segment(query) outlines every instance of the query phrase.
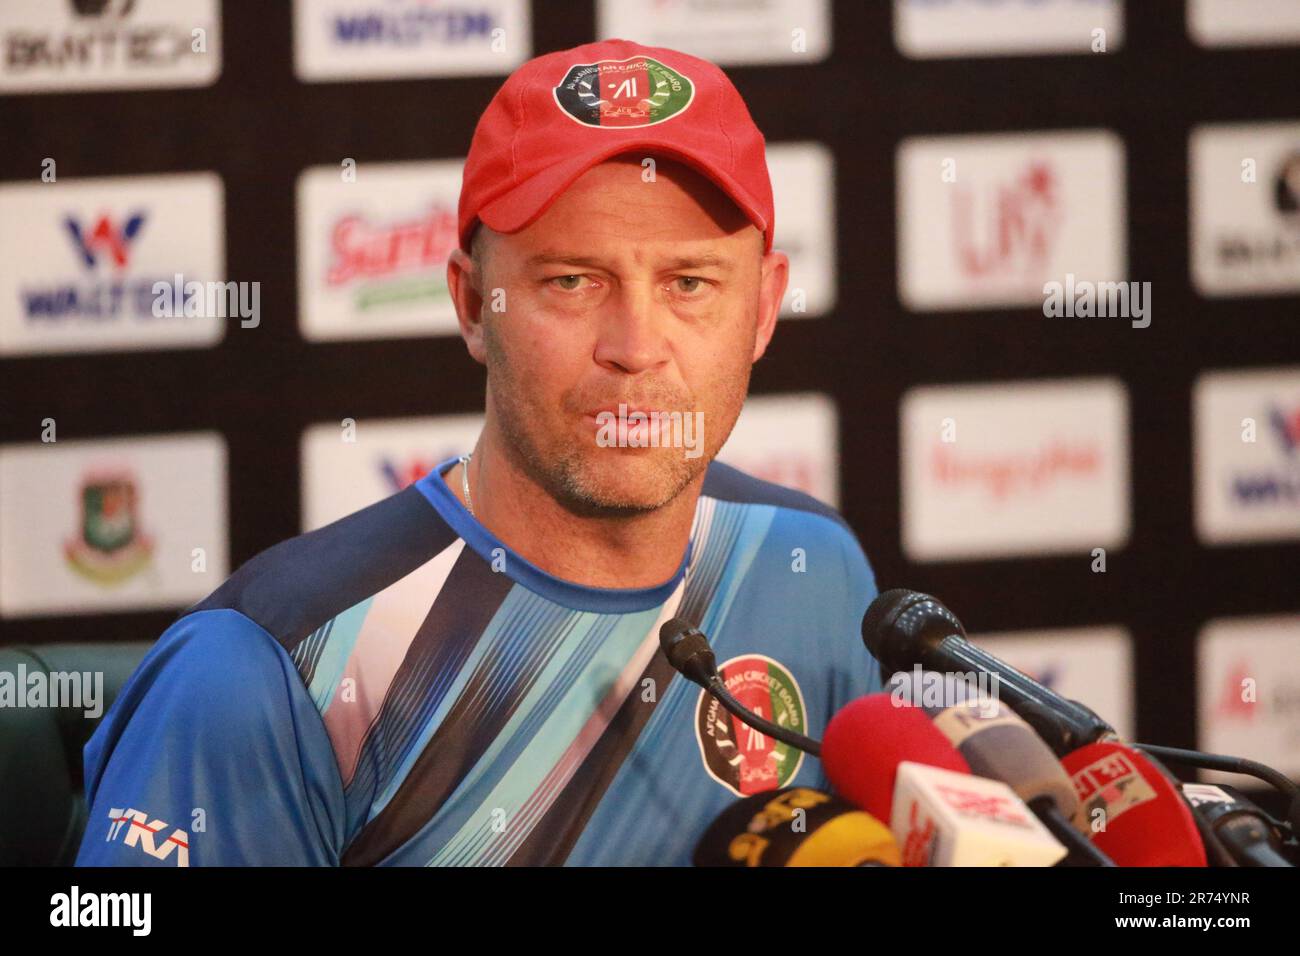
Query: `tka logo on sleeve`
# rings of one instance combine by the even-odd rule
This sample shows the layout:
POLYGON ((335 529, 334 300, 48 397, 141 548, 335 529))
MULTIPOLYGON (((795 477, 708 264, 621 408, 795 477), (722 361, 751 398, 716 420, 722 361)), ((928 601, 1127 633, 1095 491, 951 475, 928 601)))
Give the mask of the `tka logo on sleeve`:
MULTIPOLYGON (((783 787, 793 780, 801 766, 804 753, 747 726, 725 710, 711 695, 701 689, 696 716, 696 733, 705 767, 714 779, 740 797, 783 787)), ((751 654, 733 658, 721 665, 720 672, 727 688, 747 709, 780 726, 801 734, 807 734, 806 709, 801 691, 789 670, 774 660, 762 655, 751 654)))
POLYGON ((174 854, 177 867, 188 867, 189 833, 180 829, 172 829, 170 835, 166 833, 170 825, 161 820, 150 821, 146 812, 130 809, 111 808, 109 812, 110 824, 105 842, 121 839, 127 847, 137 847, 155 859, 166 861, 174 854))

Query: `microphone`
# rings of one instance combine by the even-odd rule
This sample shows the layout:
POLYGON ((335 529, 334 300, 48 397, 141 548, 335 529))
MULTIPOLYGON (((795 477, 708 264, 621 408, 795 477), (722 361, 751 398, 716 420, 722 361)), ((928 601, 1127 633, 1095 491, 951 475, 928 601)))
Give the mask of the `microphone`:
POLYGON ((1071 820, 1080 804, 1072 782, 1050 749, 1019 716, 993 697, 977 696, 977 687, 955 676, 921 672, 918 667, 914 674, 896 673, 891 679, 897 697, 921 709, 965 759, 973 774, 1001 781, 1009 785, 1053 835, 1074 853, 1073 862, 1097 866, 1114 866, 1113 862, 1096 848, 1071 820))
POLYGON ((1081 803, 1075 820, 1080 829, 1091 831, 1094 844, 1122 866, 1207 866, 1206 851, 1195 820, 1175 781, 1163 769, 1132 748, 1115 741, 1096 741, 1060 758, 1072 780, 1081 803))
POLYGON ((692 862, 699 867, 849 867, 901 865, 901 853, 889 829, 876 818, 822 791, 803 787, 789 787, 752 795, 729 806, 716 818, 696 845, 692 862))
POLYGON ((1089 708, 1060 696, 1010 665, 970 643, 958 618, 933 596, 905 589, 893 589, 880 594, 869 607, 862 622, 862 637, 868 649, 880 662, 886 680, 891 672, 908 670, 916 666, 939 672, 985 673, 996 679, 997 693, 1018 713, 1059 757, 1097 740, 1116 736, 1115 731, 1089 708))
POLYGON ((844 706, 831 719, 824 732, 821 758, 823 769, 835 792, 879 819, 888 821, 892 815, 897 769, 903 760, 970 774, 970 766, 931 720, 920 709, 896 706, 890 695, 882 692, 861 697, 844 706))
POLYGON ((1054 838, 1007 784, 995 780, 905 761, 897 767, 897 786, 890 826, 901 844, 904 866, 1053 866, 1068 854, 1066 848, 1054 838))
POLYGON ((1007 782, 1026 803, 1045 797, 1065 816, 1072 816, 1078 809, 1078 800, 1073 785, 1058 760, 1022 719, 996 698, 978 695, 977 689, 957 676, 918 670, 913 673, 896 673, 891 678, 895 695, 925 713, 967 762, 973 774, 1007 782))
POLYGON ((689 680, 703 688, 719 701, 724 708, 747 726, 815 757, 820 757, 821 745, 816 740, 767 720, 749 710, 728 691, 717 669, 716 660, 706 636, 693 625, 681 618, 674 617, 660 627, 660 645, 670 665, 689 680))
POLYGON ((1291 867, 1295 865, 1283 855, 1283 844, 1278 825, 1254 803, 1234 788, 1202 784, 1183 784, 1182 791, 1196 816, 1203 821, 1225 847, 1236 865, 1251 867, 1291 867))
POLYGON ((1278 771, 1264 764, 1249 759, 1162 746, 1134 743, 1134 748, 1147 754, 1154 759, 1204 769, 1250 776, 1268 783, 1290 800, 1287 811, 1287 822, 1293 834, 1300 834, 1300 786, 1278 771))
POLYGON ((900 706, 885 692, 856 699, 836 713, 827 726, 822 747, 822 766, 835 791, 880 820, 888 820, 896 838, 903 844, 904 865, 1048 865, 1067 853, 1004 782, 973 777, 964 758, 920 708, 900 706), (928 771, 949 775, 936 780, 928 771))

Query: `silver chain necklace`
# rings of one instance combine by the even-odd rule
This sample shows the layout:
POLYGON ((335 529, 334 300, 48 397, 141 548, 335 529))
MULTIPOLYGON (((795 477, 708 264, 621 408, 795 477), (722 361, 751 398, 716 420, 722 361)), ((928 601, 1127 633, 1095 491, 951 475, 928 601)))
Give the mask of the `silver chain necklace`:
POLYGON ((462 489, 468 511, 472 518, 475 516, 470 491, 468 475, 468 467, 473 453, 459 456, 459 462, 462 466, 462 489))

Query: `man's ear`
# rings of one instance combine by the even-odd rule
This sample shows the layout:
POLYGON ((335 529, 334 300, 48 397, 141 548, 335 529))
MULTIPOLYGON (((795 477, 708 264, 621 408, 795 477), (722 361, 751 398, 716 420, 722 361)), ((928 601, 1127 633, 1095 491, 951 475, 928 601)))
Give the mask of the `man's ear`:
POLYGON ((470 355, 481 364, 485 364, 483 317, 482 276, 475 273, 475 263, 464 250, 457 248, 452 251, 447 264, 447 284, 456 312, 460 334, 465 342, 470 355))
POLYGON ((764 255, 761 261, 758 318, 752 362, 756 362, 762 357, 774 332, 789 279, 789 267, 787 254, 774 249, 764 255))

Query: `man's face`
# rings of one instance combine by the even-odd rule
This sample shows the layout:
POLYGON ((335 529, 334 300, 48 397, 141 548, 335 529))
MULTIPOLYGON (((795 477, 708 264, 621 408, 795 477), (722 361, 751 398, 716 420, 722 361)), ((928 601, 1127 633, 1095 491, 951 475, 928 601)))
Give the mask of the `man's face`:
POLYGON ((669 502, 706 468, 728 437, 746 396, 751 366, 767 345, 787 279, 786 257, 777 251, 763 256, 763 237, 730 200, 708 180, 683 165, 660 160, 650 183, 637 159, 616 159, 589 169, 528 228, 505 236, 480 227, 481 341, 467 333, 470 350, 488 368, 488 422, 518 466, 569 509, 582 514, 611 515, 651 511, 669 502), (630 447, 637 437, 649 442, 648 431, 631 427, 628 446, 607 445, 617 435, 620 404, 632 411, 680 413, 682 432, 660 429, 657 447, 630 447), (504 296, 504 311, 493 311, 494 296, 504 296), (695 447, 671 447, 678 437, 695 447))

